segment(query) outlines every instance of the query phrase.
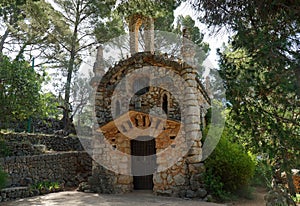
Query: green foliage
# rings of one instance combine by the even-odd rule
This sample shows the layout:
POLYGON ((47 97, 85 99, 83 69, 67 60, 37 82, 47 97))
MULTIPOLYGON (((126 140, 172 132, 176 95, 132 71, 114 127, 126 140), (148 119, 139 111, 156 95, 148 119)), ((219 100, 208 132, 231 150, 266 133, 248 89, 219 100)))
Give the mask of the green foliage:
POLYGON ((240 145, 233 143, 228 140, 229 135, 224 132, 221 138, 219 143, 213 152, 205 162, 205 166, 208 168, 208 172, 206 174, 206 183, 210 192, 220 199, 224 199, 228 194, 233 193, 249 185, 250 181, 254 174, 255 164, 251 157, 242 149, 240 145))
POLYGON ((2 139, 2 136, 0 139, 0 157, 5 157, 10 155, 10 153, 9 149, 6 144, 5 140, 2 139))
POLYGON ((7 179, 7 175, 0 167, 0 188, 1 190, 4 186, 5 187, 7 179))
POLYGON ((251 184, 254 186, 259 186, 267 188, 271 188, 272 178, 273 173, 272 168, 272 167, 268 162, 268 161, 261 159, 263 160, 257 160, 254 174, 251 184))
POLYGON ((101 43, 104 43, 112 39, 121 35, 125 34, 125 32, 122 18, 119 16, 115 14, 112 14, 112 16, 108 21, 104 22, 100 21, 96 22, 94 31, 97 41, 101 43))
MULTIPOLYGON (((254 153, 266 153, 272 161, 277 161, 282 171, 286 172, 290 179, 290 172, 297 164, 300 153, 300 113, 300 70, 299 63, 300 57, 299 48, 300 20, 299 15, 300 1, 269 0, 255 1, 228 1, 206 0, 200 1, 188 0, 199 13, 200 20, 210 26, 221 28, 225 26, 235 34, 230 40, 231 45, 220 53, 220 63, 221 75, 224 80, 226 88, 226 95, 231 105, 231 115, 241 136, 250 137, 244 141, 254 153)), ((293 184, 289 181, 289 189, 291 194, 295 195, 293 184)))
POLYGON ((210 194, 214 196, 214 198, 217 198, 217 200, 222 201, 230 200, 232 195, 231 192, 224 190, 224 184, 222 181, 220 176, 216 176, 215 172, 213 172, 213 168, 208 168, 205 174, 205 184, 207 189, 209 190, 210 194))
POLYGON ((33 190, 38 190, 40 192, 46 191, 48 192, 61 191, 63 189, 59 183, 58 182, 42 181, 44 182, 39 182, 35 184, 31 185, 30 189, 33 190))
POLYGON ((39 113, 40 104, 41 102, 40 95, 41 85, 44 78, 38 74, 37 74, 35 70, 31 68, 30 64, 24 60, 10 61, 8 57, 4 56, 1 56, 2 60, 0 63, 0 100, 1 98, 0 107, 0 121, 4 123, 9 121, 24 120, 39 113))
POLYGON ((295 203, 297 204, 298 203, 299 205, 300 201, 300 194, 297 194, 296 197, 292 197, 295 203))
MULTIPOLYGON (((191 29, 190 30, 191 41, 192 41, 198 46, 206 53, 210 52, 209 51, 209 45, 205 42, 203 42, 204 35, 200 30, 195 24, 195 22, 191 17, 190 15, 184 16, 180 15, 177 19, 177 28, 175 29, 175 33, 180 33, 181 35, 181 31, 183 27, 191 29)), ((207 55, 202 57, 204 59, 201 61, 202 63, 207 56, 207 55)))
POLYGON ((122 16, 127 17, 134 14, 141 14, 145 16, 150 16, 155 18, 162 17, 169 13, 170 11, 172 12, 180 3, 180 1, 172 0, 127 0, 129 1, 122 0, 119 5, 117 9, 118 13, 122 16))
POLYGON ((49 92, 47 93, 45 93, 41 94, 41 110, 42 112, 41 117, 44 118, 53 118, 58 119, 58 118, 61 113, 58 108, 58 107, 60 104, 59 100, 58 99, 53 93, 49 92))

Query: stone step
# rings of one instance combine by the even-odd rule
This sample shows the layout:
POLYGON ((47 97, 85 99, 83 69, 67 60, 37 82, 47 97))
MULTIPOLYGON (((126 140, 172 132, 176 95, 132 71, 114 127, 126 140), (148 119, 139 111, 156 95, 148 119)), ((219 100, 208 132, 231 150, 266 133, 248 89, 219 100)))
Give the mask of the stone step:
POLYGON ((2 202, 14 200, 22 198, 24 198, 32 196, 32 194, 29 187, 11 187, 9 188, 5 188, 0 190, 0 202, 2 202))

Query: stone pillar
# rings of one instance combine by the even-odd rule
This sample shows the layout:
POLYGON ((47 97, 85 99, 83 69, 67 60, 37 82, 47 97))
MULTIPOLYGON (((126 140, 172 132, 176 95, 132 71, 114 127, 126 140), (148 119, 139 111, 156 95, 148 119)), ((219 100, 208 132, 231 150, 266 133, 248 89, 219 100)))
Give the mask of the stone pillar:
POLYGON ((95 61, 94 65, 93 70, 95 77, 102 77, 105 73, 104 65, 103 52, 103 48, 101 45, 97 47, 96 63, 95 61))
POLYGON ((149 51, 153 53, 154 51, 154 22, 153 18, 149 17, 148 17, 145 22, 145 50, 146 52, 149 51))
POLYGON ((183 36, 182 43, 181 54, 184 61, 189 64, 193 66, 194 64, 195 50, 193 42, 190 39, 190 28, 183 28, 183 36))
POLYGON ((186 196, 190 198, 195 197, 199 197, 203 198, 207 193, 203 188, 201 177, 205 169, 201 162, 202 158, 202 148, 201 141, 202 135, 200 126, 201 122, 200 105, 201 105, 199 93, 197 87, 198 87, 196 79, 197 77, 197 71, 194 65, 195 49, 193 44, 190 40, 190 34, 188 28, 183 28, 183 39, 181 51, 182 56, 184 61, 182 70, 181 75, 184 79, 188 86, 185 88, 184 105, 185 105, 183 118, 186 141, 192 142, 191 148, 190 148, 186 158, 188 167, 189 188, 186 192, 186 196))
POLYGON ((101 45, 97 47, 97 49, 96 60, 93 67, 94 76, 90 81, 90 85, 95 89, 95 93, 97 91, 97 87, 98 87, 101 80, 105 73, 104 61, 103 56, 103 47, 101 45))
POLYGON ((130 44, 130 51, 131 55, 132 55, 138 52, 138 47, 139 29, 142 24, 142 19, 140 15, 132 15, 134 16, 130 16, 129 20, 130 44))
POLYGON ((130 44, 130 51, 131 55, 135 54, 135 53, 139 52, 138 49, 139 41, 138 43, 139 35, 139 30, 142 24, 143 26, 144 24, 145 40, 144 38, 145 47, 145 51, 155 52, 154 51, 154 19, 150 17, 146 17, 142 15, 138 14, 130 16, 129 20, 130 44))

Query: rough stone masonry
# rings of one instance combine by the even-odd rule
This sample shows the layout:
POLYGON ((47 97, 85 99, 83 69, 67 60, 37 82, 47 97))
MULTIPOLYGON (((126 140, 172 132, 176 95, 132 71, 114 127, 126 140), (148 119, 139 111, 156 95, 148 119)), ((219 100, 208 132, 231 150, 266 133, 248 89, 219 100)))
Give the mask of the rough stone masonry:
MULTIPOLYGON (((102 193, 120 193, 129 192, 135 189, 151 189, 156 194, 161 195, 187 197, 191 198, 196 197, 203 198, 207 195, 203 183, 203 173, 206 169, 201 161, 202 147, 201 143, 202 133, 201 127, 205 126, 204 116, 210 105, 210 97, 197 77, 197 72, 195 68, 187 63, 169 56, 155 53, 153 44, 154 38, 153 26, 154 22, 152 18, 134 14, 129 20, 130 36, 130 47, 131 57, 121 61, 105 71, 103 60, 103 48, 99 47, 94 70, 95 76, 92 81, 96 91, 95 109, 98 125, 97 131, 94 136, 93 158, 98 161, 93 162, 93 174, 89 182, 92 191, 102 193), (134 163, 132 155, 143 149, 134 147, 136 140, 145 136, 152 137, 152 143, 136 144, 147 149, 153 147, 154 159, 153 174, 141 176, 134 176, 134 163), (139 53, 137 44, 139 29, 144 24, 146 36, 145 51, 139 53), (179 82, 175 79, 178 75, 185 83, 185 88, 180 88, 169 91, 163 88, 172 85, 175 89, 179 82), (150 115, 154 108, 165 113, 166 121, 160 116, 150 115), (170 165, 170 159, 175 156, 178 151, 185 154, 170 165), (139 74, 123 81, 128 75, 137 70, 141 71, 139 74), (145 131, 155 131, 161 129, 160 133, 155 135, 145 131), (116 98, 114 92, 121 85, 121 89, 116 98), (148 81, 156 81, 158 86, 151 86, 148 81), (133 134, 136 128, 143 132, 139 134, 133 134), (110 169, 102 165, 111 164, 110 169), (147 72, 148 67, 152 68, 152 72, 147 72), (184 149, 188 149, 188 153, 184 153, 184 149), (153 80, 153 76, 160 76, 153 80), (118 152, 124 155, 117 156, 118 152), (191 144, 188 148, 186 144, 191 144), (172 72, 165 72, 167 70, 172 72)), ((180 54, 189 62, 193 60, 195 53, 192 46, 184 39, 180 54)), ((189 37, 187 28, 183 31, 185 39, 189 37)))

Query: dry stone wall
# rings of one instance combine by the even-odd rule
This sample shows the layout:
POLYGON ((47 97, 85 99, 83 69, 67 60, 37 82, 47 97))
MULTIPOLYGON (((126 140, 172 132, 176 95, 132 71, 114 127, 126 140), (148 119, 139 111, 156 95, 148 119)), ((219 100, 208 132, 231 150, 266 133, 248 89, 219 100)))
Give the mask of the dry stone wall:
MULTIPOLYGON (((65 136, 67 137, 56 135, 33 134, 21 133, 0 133, 0 140, 3 140, 8 145, 9 145, 11 156, 16 155, 20 156, 23 155, 32 155, 36 154, 36 150, 32 149, 31 145, 45 145, 47 150, 60 151, 83 151, 84 149, 82 146, 81 142, 78 137, 74 136, 65 136)), ((85 146, 87 146, 91 140, 86 139, 85 146)))
POLYGON ((27 185, 46 181, 63 183, 67 186, 78 186, 79 182, 87 181, 87 177, 91 175, 92 165, 92 160, 90 156, 85 152, 59 152, 61 153, 46 154, 42 155, 26 156, 17 156, 2 158, 0 158, 0 165, 4 171, 8 174, 8 180, 7 187, 27 186, 27 185))

